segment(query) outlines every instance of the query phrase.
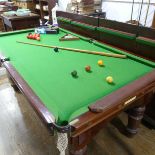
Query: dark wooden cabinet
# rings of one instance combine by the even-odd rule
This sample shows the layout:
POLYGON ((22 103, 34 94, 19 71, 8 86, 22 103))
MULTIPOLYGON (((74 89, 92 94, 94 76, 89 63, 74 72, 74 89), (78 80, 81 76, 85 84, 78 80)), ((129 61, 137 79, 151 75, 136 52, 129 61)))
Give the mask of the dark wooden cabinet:
POLYGON ((10 17, 2 15, 0 16, 2 17, 5 28, 6 31, 11 30, 18 30, 37 27, 40 25, 39 22, 39 17, 40 19, 39 15, 31 13, 31 15, 29 16, 14 16, 10 17))
POLYGON ((4 12, 9 11, 15 11, 19 8, 18 7, 17 5, 12 5, 14 6, 5 6, 8 7, 4 10, 1 10, 0 13, 0 32, 3 31, 5 31, 3 20, 1 16, 4 12))

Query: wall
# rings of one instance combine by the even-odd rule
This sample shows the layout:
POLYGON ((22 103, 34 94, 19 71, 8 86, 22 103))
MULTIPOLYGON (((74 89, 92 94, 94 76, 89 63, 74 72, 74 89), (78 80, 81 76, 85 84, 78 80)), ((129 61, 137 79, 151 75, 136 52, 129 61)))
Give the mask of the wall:
POLYGON ((64 11, 66 11, 67 5, 72 1, 70 0, 59 0, 59 10, 64 11))
MULTIPOLYGON (((133 0, 119 0, 123 2, 117 2, 118 0, 103 0, 102 5, 102 10, 106 12, 107 18, 108 19, 115 20, 123 22, 129 21, 131 19, 132 3, 133 0)), ((149 27, 152 25, 152 22, 155 9, 155 5, 150 5, 148 13, 148 17, 146 18, 147 11, 148 5, 149 4, 143 4, 141 18, 140 17, 140 22, 141 24, 146 26, 149 27), (145 22, 146 19, 146 24, 145 22)), ((140 2, 136 4, 135 3, 133 11, 133 15, 132 19, 138 21, 139 17, 141 4, 142 0, 135 0, 135 2, 140 2)), ((148 0, 144 0, 144 3, 150 1, 148 0)), ((154 2, 155 4, 155 0, 151 0, 152 4, 154 2)))

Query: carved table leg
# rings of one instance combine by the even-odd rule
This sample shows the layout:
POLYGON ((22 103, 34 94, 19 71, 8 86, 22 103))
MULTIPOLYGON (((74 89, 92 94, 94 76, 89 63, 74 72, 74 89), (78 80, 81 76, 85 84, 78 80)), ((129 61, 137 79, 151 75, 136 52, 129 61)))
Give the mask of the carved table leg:
POLYGON ((129 110, 128 113, 128 119, 127 132, 128 136, 132 136, 131 137, 135 135, 136 134, 137 134, 139 126, 144 114, 145 108, 145 106, 139 106, 141 107, 136 107, 129 110))
POLYGON ((14 89, 16 91, 20 91, 18 87, 10 76, 8 74, 8 78, 11 85, 14 89))
POLYGON ((86 154, 87 150, 87 146, 84 147, 84 148, 77 150, 70 150, 70 155, 86 155, 87 153, 86 154))
POLYGON ((87 145, 89 142, 91 138, 91 136, 89 136, 89 132, 85 133, 84 133, 76 137, 71 137, 70 142, 71 143, 70 150, 70 155, 86 155, 87 153, 86 154, 87 150, 87 145))

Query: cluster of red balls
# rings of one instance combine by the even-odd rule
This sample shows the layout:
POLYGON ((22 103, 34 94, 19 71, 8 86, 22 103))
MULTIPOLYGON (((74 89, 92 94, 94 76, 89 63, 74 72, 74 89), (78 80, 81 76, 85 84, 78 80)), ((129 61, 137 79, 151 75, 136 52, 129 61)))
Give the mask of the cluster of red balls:
POLYGON ((40 34, 36 33, 32 34, 33 33, 29 33, 27 37, 28 39, 32 39, 40 41, 40 34))

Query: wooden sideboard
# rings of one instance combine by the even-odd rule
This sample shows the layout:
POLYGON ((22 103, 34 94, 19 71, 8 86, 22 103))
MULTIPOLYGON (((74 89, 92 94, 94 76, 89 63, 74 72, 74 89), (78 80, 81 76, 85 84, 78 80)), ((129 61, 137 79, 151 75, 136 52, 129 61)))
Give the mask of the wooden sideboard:
POLYGON ((12 10, 16 11, 18 8, 18 6, 14 5, 12 6, 8 6, 6 10, 4 11, 0 11, 0 32, 3 31, 5 31, 4 25, 1 15, 4 13, 2 12, 8 11, 12 11, 12 10))
POLYGON ((10 17, 3 15, 1 15, 2 18, 4 23, 5 29, 6 31, 10 30, 15 31, 13 30, 18 30, 37 27, 40 25, 39 20, 40 16, 39 18, 39 15, 31 13, 30 16, 14 16, 10 17))

